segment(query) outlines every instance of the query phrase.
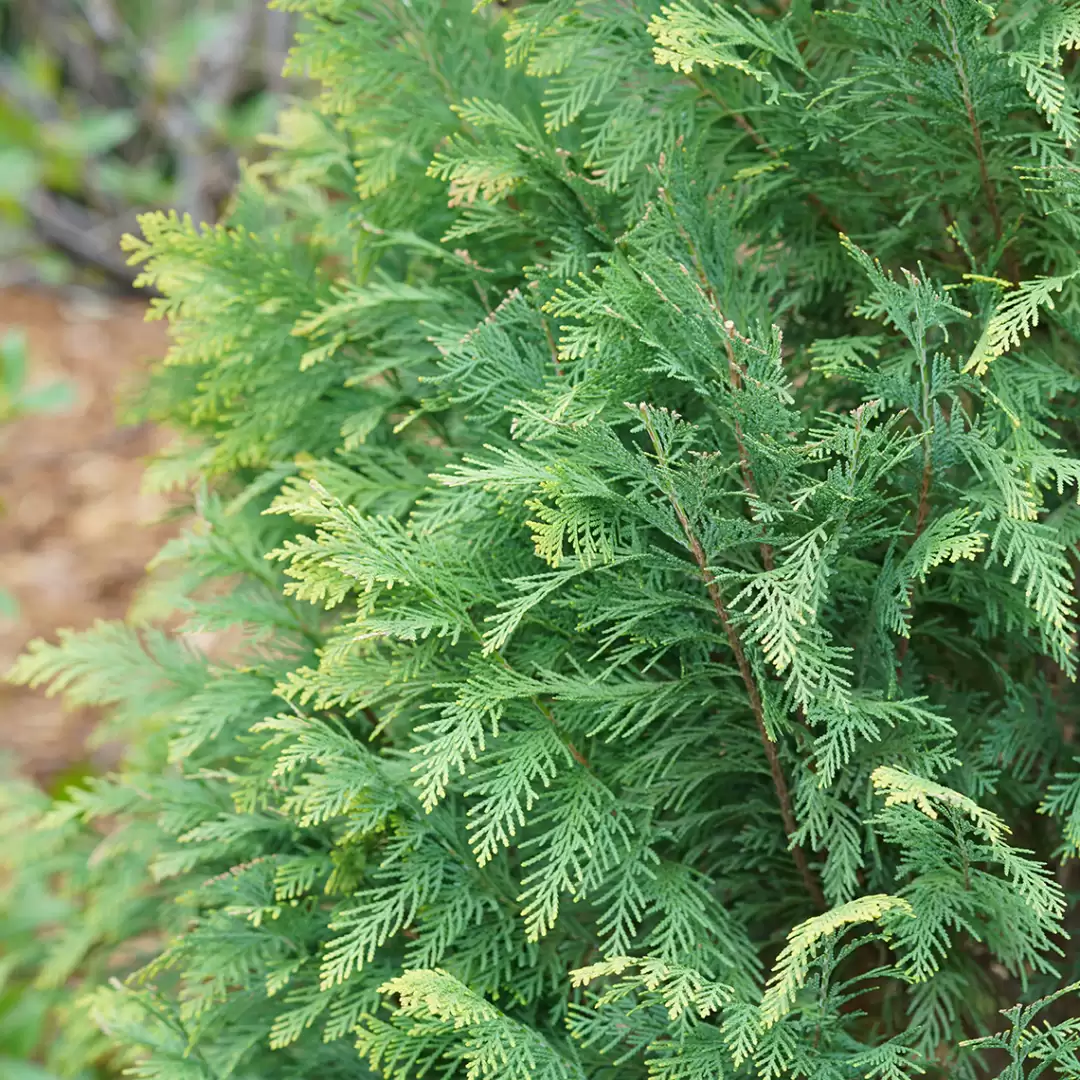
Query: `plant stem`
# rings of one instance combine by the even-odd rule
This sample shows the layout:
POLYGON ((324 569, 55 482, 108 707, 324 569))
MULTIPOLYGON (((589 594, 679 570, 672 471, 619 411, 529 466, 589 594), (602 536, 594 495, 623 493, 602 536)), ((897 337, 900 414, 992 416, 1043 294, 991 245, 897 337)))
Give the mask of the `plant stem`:
MULTIPOLYGON (((712 602, 718 619, 725 632, 747 691, 778 799, 785 832, 790 841, 797 829, 788 786, 775 744, 768 733, 760 694, 739 635, 732 623, 716 581, 709 570, 703 549, 673 488, 668 494, 712 602)), ((723 342, 728 361, 729 378, 732 392, 737 393, 743 385, 743 372, 734 351, 733 339, 736 332, 734 322, 724 316, 715 290, 696 244, 679 219, 670 193, 662 186, 658 193, 665 203, 687 250, 701 289, 726 333, 723 342)), ((736 416, 733 422, 743 488, 751 504, 757 499, 758 490, 740 422, 736 416)), ((811 869, 801 845, 791 844, 792 857, 809 894, 820 909, 827 907, 821 887, 811 869)), ((768 573, 776 567, 772 545, 762 541, 760 548, 763 567, 768 573)), ((649 419, 642 411, 657 456, 662 458, 662 449, 649 419)))
MULTIPOLYGON (((1003 235, 1003 223, 997 200, 995 187, 990 177, 981 130, 975 112, 969 82, 960 49, 955 25, 946 7, 942 7, 942 14, 949 33, 952 56, 971 133, 980 173, 980 180, 989 214, 993 223, 995 239, 999 243, 1003 235)), ((1019 281, 1019 271, 1014 254, 1007 259, 1008 271, 1013 280, 1019 281)))
MULTIPOLYGON (((933 474, 930 439, 931 431, 931 416, 928 380, 924 347, 922 351, 921 368, 921 376, 923 388, 923 415, 921 420, 923 427, 922 439, 924 461, 917 506, 913 544, 918 541, 925 527, 929 512, 929 496, 933 474)), ((902 677, 902 665, 910 646, 910 637, 903 637, 897 648, 897 663, 896 676, 898 683, 902 677)), ((915 589, 913 584, 907 589, 907 601, 909 606, 915 589)))
MULTIPOLYGON (((701 93, 713 100, 730 119, 741 130, 762 150, 771 158, 778 159, 780 155, 768 143, 766 139, 751 123, 744 114, 732 110, 725 100, 695 71, 691 76, 691 80, 701 93)), ((805 193, 806 200, 838 234, 847 231, 817 194, 811 191, 805 193)))
MULTIPOLYGON (((735 355, 732 340, 735 330, 733 322, 725 318, 720 308, 716 292, 708 276, 696 245, 678 217, 671 194, 662 186, 657 192, 663 200, 687 249, 702 291, 726 332, 723 342, 728 362, 729 376, 732 391, 737 392, 742 386, 742 370, 735 355)), ((739 460, 743 487, 752 502, 757 498, 757 491, 753 470, 746 450, 743 432, 739 419, 736 415, 733 420, 733 427, 739 460)), ((760 546, 763 564, 766 570, 772 570, 775 564, 772 546, 763 542, 760 546)))
MULTIPOLYGON (((785 833, 790 842, 797 829, 790 793, 776 745, 768 733, 761 696, 739 634, 732 622, 718 584, 708 566, 704 550, 673 487, 669 487, 666 493, 686 538, 687 544, 697 566, 718 620, 724 631, 745 687, 767 761, 778 802, 785 833)), ((805 852, 799 844, 792 842, 790 846, 793 860, 807 890, 816 905, 823 910, 827 907, 822 890, 810 866, 805 852)), ((664 467, 667 461, 661 443, 646 409, 642 407, 641 414, 659 463, 664 467)))

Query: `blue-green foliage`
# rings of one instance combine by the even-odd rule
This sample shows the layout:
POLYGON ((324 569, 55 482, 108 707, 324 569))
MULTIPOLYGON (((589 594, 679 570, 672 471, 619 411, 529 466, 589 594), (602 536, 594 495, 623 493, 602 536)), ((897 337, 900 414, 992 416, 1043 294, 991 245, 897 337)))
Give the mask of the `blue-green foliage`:
MULTIPOLYGON (((1078 124, 1071 52, 1080 42, 1080 5, 946 0, 760 3, 536 2, 511 10, 432 1, 288 0, 305 17, 292 64, 324 81, 320 108, 286 114, 270 162, 245 177, 229 224, 212 230, 153 215, 130 245, 173 328, 174 347, 148 393, 148 410, 184 434, 154 475, 194 491, 192 522, 164 552, 143 611, 171 617, 180 630, 109 626, 30 648, 14 677, 110 707, 131 748, 119 773, 60 799, 37 826, 51 839, 78 820, 105 833, 84 902, 115 915, 79 947, 106 954, 127 936, 156 943, 157 959, 112 987, 88 978, 83 1006, 153 1080, 418 1077, 710 1080, 719 1077, 875 1078, 1076 1075, 1078 954, 1068 939, 1080 849, 1080 780, 1074 758, 1077 512, 1077 216, 1071 145, 1078 124), (192 645, 194 632, 219 634, 207 656, 192 645)), ((17 880, 36 880, 29 850, 17 880)))

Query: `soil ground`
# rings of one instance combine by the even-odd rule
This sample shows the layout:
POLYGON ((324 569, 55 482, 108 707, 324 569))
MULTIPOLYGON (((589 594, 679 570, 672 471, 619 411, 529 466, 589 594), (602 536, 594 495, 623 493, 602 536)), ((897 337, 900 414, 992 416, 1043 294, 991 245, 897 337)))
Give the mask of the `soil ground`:
MULTIPOLYGON (((14 328, 27 333, 33 384, 66 380, 75 389, 76 403, 63 414, 23 418, 0 429, 0 584, 15 596, 20 610, 17 619, 0 619, 0 676, 30 639, 53 636, 59 627, 85 628, 98 619, 122 618, 149 561, 170 531, 158 521, 167 506, 162 498, 140 491, 145 457, 163 444, 167 436, 148 427, 117 428, 115 403, 122 388, 136 379, 165 348, 163 327, 143 322, 144 304, 86 292, 0 289, 0 336, 14 328)), ((44 782, 86 758, 84 742, 94 719, 89 709, 66 715, 57 699, 0 683, 0 758, 14 758, 16 767, 44 782)))

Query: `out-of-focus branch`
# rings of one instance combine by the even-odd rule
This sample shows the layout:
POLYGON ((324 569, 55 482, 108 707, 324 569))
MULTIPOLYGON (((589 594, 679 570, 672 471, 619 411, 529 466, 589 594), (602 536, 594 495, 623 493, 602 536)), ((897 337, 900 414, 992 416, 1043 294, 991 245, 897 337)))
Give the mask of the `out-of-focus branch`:
MULTIPOLYGON (((192 15, 193 0, 162 4, 162 34, 145 39, 117 0, 12 0, 15 45, 38 43, 63 73, 63 101, 55 101, 18 70, 17 65, 0 63, 0 93, 29 119, 42 126, 71 124, 70 105, 77 115, 120 107, 134 112, 139 120, 136 132, 109 153, 132 170, 147 168, 159 173, 166 161, 175 181, 169 203, 201 222, 214 222, 234 184, 240 151, 224 139, 220 123, 254 91, 283 92, 282 70, 291 38, 292 18, 287 12, 268 11, 265 0, 230 0, 230 12, 200 44, 186 63, 181 86, 162 78, 161 50, 173 27, 192 15)), ((96 268, 128 288, 135 276, 116 246, 122 234, 135 226, 134 213, 128 213, 115 179, 92 158, 84 162, 71 198, 42 185, 26 199, 25 211, 39 237, 79 263, 96 268)))
POLYGON ((263 48, 263 74, 268 90, 279 95, 285 92, 285 79, 283 71, 288 55, 293 32, 293 21, 290 13, 278 10, 264 9, 265 24, 263 48))
POLYGON ((249 76, 251 54, 257 39, 263 2, 259 0, 250 0, 232 17, 227 30, 206 44, 197 62, 199 75, 196 84, 189 93, 173 95, 160 113, 161 129, 177 161, 178 197, 179 206, 198 222, 215 220, 218 200, 228 185, 227 169, 210 144, 210 136, 200 115, 201 110, 214 115, 231 106, 241 93, 249 76))
POLYGON ((137 271, 128 265, 119 247, 121 236, 135 227, 134 216, 129 214, 111 219, 101 218, 77 203, 40 188, 30 196, 26 209, 40 238, 78 262, 102 271, 114 280, 131 288, 137 271))
POLYGON ((250 0, 234 15, 226 32, 208 42, 201 60, 201 67, 205 77, 198 87, 199 96, 218 108, 234 102, 250 71, 251 55, 259 33, 263 0, 250 0))
POLYGON ((123 81, 108 70, 85 11, 72 0, 34 0, 30 3, 19 4, 18 8, 36 38, 46 43, 50 51, 64 62, 67 80, 80 94, 100 107, 109 108, 129 107, 132 101, 123 81))
POLYGON ((9 64, 0 63, 0 94, 34 119, 40 123, 47 123, 59 119, 59 112, 56 103, 30 86, 9 64))
POLYGON ((97 38, 103 42, 113 44, 130 39, 128 28, 115 6, 113 0, 83 0, 83 9, 91 29, 97 38))

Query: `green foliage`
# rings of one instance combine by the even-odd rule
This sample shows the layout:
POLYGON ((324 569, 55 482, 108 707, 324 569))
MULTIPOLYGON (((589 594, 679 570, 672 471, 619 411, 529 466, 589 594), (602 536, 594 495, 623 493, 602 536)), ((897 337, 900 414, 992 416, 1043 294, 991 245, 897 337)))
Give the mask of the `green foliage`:
POLYGON ((9 422, 25 415, 61 411, 73 402, 72 388, 66 383, 52 383, 39 387, 28 386, 29 360, 25 335, 11 330, 0 341, 0 423, 9 422))
POLYGON ((319 103, 285 113, 269 160, 246 172, 227 224, 200 228, 181 215, 149 215, 128 245, 174 344, 148 389, 146 413, 180 432, 152 479, 192 492, 190 525, 159 557, 140 618, 32 646, 12 676, 106 708, 128 754, 115 776, 82 784, 19 826, 12 888, 60 893, 92 915, 53 958, 18 960, 79 981, 77 1005, 139 1076, 164 1080, 414 1077, 714 1080, 1076 1075, 1076 919, 1080 800, 1074 729, 1079 465, 1073 64, 1080 14, 1075 3, 873 0, 749 4, 545 1, 508 9, 466 3, 287 0, 303 19, 290 67, 322 80, 319 103))

